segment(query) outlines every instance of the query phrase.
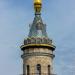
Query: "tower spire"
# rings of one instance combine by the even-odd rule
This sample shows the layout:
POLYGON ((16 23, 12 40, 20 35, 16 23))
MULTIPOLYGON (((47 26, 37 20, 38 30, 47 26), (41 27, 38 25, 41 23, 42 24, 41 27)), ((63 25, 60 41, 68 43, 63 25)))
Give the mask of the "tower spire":
POLYGON ((38 37, 42 38, 43 37, 47 37, 46 28, 46 26, 43 22, 41 16, 41 12, 42 4, 42 0, 34 0, 34 4, 35 16, 32 24, 30 28, 29 36, 27 37, 38 37))

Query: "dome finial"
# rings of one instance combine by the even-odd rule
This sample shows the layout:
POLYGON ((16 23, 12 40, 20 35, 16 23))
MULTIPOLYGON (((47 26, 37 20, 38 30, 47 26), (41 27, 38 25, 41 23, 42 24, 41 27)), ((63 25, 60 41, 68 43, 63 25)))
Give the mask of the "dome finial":
POLYGON ((34 6, 35 14, 40 14, 42 6, 42 0, 34 0, 34 6))

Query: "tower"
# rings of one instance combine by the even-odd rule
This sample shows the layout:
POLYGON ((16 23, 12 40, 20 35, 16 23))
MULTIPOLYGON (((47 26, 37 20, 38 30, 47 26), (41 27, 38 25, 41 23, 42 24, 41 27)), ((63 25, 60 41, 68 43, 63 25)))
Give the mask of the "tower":
POLYGON ((28 38, 24 39, 24 44, 21 46, 21 50, 23 51, 22 59, 23 57, 23 75, 53 75, 52 71, 53 69, 53 59, 55 56, 53 53, 54 49, 55 51, 55 47, 52 42, 52 41, 48 36, 46 32, 46 26, 43 22, 41 16, 42 1, 43 0, 34 0, 34 5, 35 15, 32 25, 31 24, 29 33, 28 38))

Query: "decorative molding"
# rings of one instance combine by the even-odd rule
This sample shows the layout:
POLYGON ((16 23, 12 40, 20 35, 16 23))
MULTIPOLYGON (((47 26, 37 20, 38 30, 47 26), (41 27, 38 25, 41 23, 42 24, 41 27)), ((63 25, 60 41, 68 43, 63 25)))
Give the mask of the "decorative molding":
POLYGON ((20 57, 24 58, 30 56, 45 56, 54 58, 56 56, 53 54, 41 52, 33 52, 31 53, 25 53, 20 57))

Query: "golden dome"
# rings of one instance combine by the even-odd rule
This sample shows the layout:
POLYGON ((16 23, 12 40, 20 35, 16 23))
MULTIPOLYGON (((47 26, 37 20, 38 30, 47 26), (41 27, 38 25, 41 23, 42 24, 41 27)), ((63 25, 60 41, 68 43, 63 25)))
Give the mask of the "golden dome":
POLYGON ((40 13, 41 12, 42 4, 42 0, 34 0, 34 7, 35 13, 40 13))
POLYGON ((42 3, 42 0, 34 0, 34 3, 42 3))

